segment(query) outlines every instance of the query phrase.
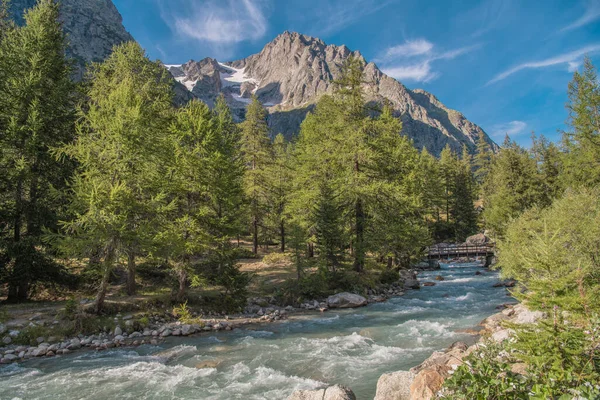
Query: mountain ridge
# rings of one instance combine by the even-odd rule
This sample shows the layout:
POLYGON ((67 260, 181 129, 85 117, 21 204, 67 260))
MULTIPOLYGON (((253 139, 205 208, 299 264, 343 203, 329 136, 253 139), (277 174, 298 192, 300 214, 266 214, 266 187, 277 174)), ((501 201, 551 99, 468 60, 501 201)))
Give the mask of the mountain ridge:
POLYGON ((352 55, 364 61, 365 89, 367 100, 381 103, 386 100, 392 104, 396 114, 403 122, 403 133, 410 137, 418 148, 424 147, 437 156, 448 143, 454 151, 460 152, 464 144, 473 152, 481 130, 488 141, 495 150, 496 145, 483 129, 467 119, 462 113, 447 107, 432 94, 422 89, 409 90, 400 82, 382 72, 374 62, 367 62, 359 51, 353 51, 344 45, 326 44, 323 40, 295 32, 285 31, 266 44, 260 52, 239 60, 220 63, 211 57, 197 61, 191 60, 180 66, 167 66, 176 79, 187 86, 191 94, 211 105, 219 94, 223 93, 237 118, 243 119, 245 108, 252 94, 256 95, 269 111, 269 124, 273 134, 282 133, 289 138, 298 132, 303 117, 311 110, 322 95, 333 91, 332 83, 339 76, 344 61, 352 55), (195 88, 200 83, 201 89, 195 88), (233 74, 237 78, 231 80, 233 74))

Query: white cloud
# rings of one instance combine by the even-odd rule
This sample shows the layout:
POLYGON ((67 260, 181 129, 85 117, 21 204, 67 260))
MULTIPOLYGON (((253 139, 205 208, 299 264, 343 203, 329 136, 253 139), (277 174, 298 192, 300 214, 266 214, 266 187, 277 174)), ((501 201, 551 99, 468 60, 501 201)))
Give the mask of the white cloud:
POLYGON ((417 39, 415 40, 408 40, 403 44, 391 47, 387 49, 386 54, 386 58, 390 58, 400 56, 408 57, 425 54, 429 53, 433 48, 433 44, 425 39, 417 39))
POLYGON ((570 72, 572 73, 576 71, 582 63, 581 61, 572 61, 568 62, 568 72, 570 72))
POLYGON ((162 0, 160 4, 162 17, 172 30, 185 38, 220 45, 235 44, 243 41, 260 39, 267 33, 268 23, 264 14, 263 3, 259 0, 211 0, 205 1, 185 0, 175 5, 172 1, 166 2, 162 0))
POLYGON ((404 80, 408 80, 420 82, 427 82, 432 80, 436 78, 438 74, 432 71, 430 63, 427 60, 426 62, 419 64, 389 67, 390 68, 383 68, 382 71, 389 76, 401 81, 404 80))
POLYGON ((408 40, 402 44, 390 47, 384 51, 382 56, 374 61, 381 63, 383 72, 392 77, 399 80, 407 80, 419 82, 428 82, 438 77, 439 73, 433 70, 432 63, 438 60, 450 60, 474 50, 480 46, 478 45, 465 47, 441 52, 437 52, 433 43, 423 38, 408 40))
POLYGON ((506 123, 499 124, 492 126, 491 131, 491 136, 497 138, 505 136, 503 135, 515 136, 524 133, 527 126, 526 122, 516 120, 506 123))
POLYGON ((559 32, 563 32, 573 30, 579 28, 588 24, 600 18, 600 2, 597 0, 590 0, 587 4, 586 9, 583 15, 576 20, 570 24, 562 28, 559 32))
POLYGON ((591 45, 580 49, 543 60, 524 63, 509 69, 499 74, 486 84, 489 85, 504 79, 513 74, 525 69, 532 69, 541 68, 563 64, 568 64, 568 70, 572 73, 573 66, 580 63, 580 58, 586 54, 593 53, 600 50, 600 44, 595 45, 591 45))

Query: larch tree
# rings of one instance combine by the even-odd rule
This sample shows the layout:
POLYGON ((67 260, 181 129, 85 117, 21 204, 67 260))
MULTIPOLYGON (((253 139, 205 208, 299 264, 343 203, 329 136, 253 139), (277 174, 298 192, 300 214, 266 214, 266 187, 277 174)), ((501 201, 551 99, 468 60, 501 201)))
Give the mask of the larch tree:
POLYGON ((8 282, 8 301, 25 301, 29 296, 31 284, 37 281, 46 279, 57 268, 42 239, 45 230, 56 231, 60 210, 65 201, 63 189, 73 169, 72 161, 65 159, 57 160, 52 153, 52 149, 73 141, 77 94, 76 87, 71 78, 72 69, 71 62, 65 58, 66 38, 59 20, 59 6, 54 0, 40 0, 37 5, 25 13, 25 26, 15 27, 7 18, 7 3, 3 1, 0 11, 0 168, 0 217, 0 250, 5 278, 8 282))
POLYGON ((241 125, 241 148, 247 170, 245 174, 244 185, 249 207, 250 221, 253 245, 253 252, 257 255, 259 244, 259 232, 267 211, 267 177, 269 166, 272 161, 272 145, 269 136, 269 130, 266 119, 267 113, 257 97, 253 96, 252 100, 246 111, 246 119, 241 125))
POLYGON ((77 174, 71 185, 73 195, 71 209, 74 218, 63 223, 66 233, 60 242, 64 254, 79 257, 89 257, 93 251, 101 260, 100 280, 95 303, 96 313, 102 310, 112 270, 124 255, 127 260, 128 279, 127 288, 129 293, 135 293, 135 257, 143 254, 151 243, 156 228, 155 217, 161 214, 160 209, 166 205, 161 183, 167 175, 169 140, 167 133, 172 112, 172 82, 168 72, 159 62, 151 62, 137 43, 131 42, 115 47, 110 57, 105 62, 92 66, 88 105, 80 110, 77 142, 63 148, 61 153, 75 159, 78 164, 77 174))

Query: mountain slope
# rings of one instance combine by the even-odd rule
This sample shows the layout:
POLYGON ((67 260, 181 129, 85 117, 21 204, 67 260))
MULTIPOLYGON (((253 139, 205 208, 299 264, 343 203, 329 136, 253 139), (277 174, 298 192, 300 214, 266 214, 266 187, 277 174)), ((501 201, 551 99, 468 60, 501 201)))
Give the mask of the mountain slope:
MULTIPOLYGON (((91 61, 98 62, 103 61, 111 52, 113 46, 128 41, 134 40, 132 36, 127 32, 122 23, 122 17, 111 0, 61 0, 61 20, 69 42, 68 55, 76 60, 78 79, 83 76, 85 65, 91 61)), ((23 11, 32 7, 36 4, 36 0, 11 0, 11 14, 16 22, 20 24, 24 23, 23 16, 23 11)))
MULTIPOLYGON (((332 92, 332 82, 339 76, 343 62, 351 55, 364 59, 359 52, 350 50, 345 46, 328 45, 319 39, 296 33, 284 32, 265 46, 261 52, 241 60, 225 63, 208 58, 198 61, 191 61, 180 66, 166 66, 178 81, 186 86, 193 96, 201 99, 210 105, 220 93, 224 93, 228 102, 239 119, 243 118, 245 108, 252 94, 256 94, 260 101, 268 108, 270 115, 269 122, 273 133, 283 133, 289 137, 299 131, 299 126, 307 112, 311 110, 321 95, 332 92)), ((463 144, 473 151, 481 128, 468 120, 459 112, 446 108, 434 95, 422 90, 410 90, 399 82, 380 71, 374 63, 367 63, 364 71, 366 80, 365 89, 369 101, 381 102, 385 99, 390 101, 403 124, 402 132, 413 139, 417 147, 425 147, 434 154, 439 154, 446 144, 460 152, 463 144)), ((495 143, 485 135, 490 144, 495 148, 495 143)))

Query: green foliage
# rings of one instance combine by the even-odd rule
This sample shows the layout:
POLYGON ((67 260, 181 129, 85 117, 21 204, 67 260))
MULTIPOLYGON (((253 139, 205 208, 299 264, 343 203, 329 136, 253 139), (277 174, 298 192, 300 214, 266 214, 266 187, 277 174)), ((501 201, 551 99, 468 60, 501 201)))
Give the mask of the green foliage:
POLYGON ((390 284, 396 282, 400 279, 399 271, 394 269, 384 269, 380 275, 379 280, 382 284, 390 284))
POLYGON ((268 254, 263 257, 262 262, 268 265, 285 264, 289 262, 290 260, 289 255, 284 253, 272 253, 268 254))
POLYGON ((523 293, 514 293, 520 298, 525 299, 535 307, 549 310, 554 306, 558 306, 569 311, 587 315, 590 311, 600 311, 600 263, 600 196, 597 190, 570 191, 546 209, 534 208, 526 212, 508 227, 505 237, 499 244, 499 266, 504 277, 516 279, 527 290, 523 293))
POLYGON ((195 324, 200 322, 200 317, 193 317, 191 310, 187 307, 187 301, 178 306, 174 307, 172 313, 181 323, 186 324, 195 324))
POLYGON ((59 268, 52 258, 52 251, 42 239, 44 230, 56 231, 65 201, 65 182, 69 179, 73 166, 69 159, 57 160, 52 156, 52 149, 73 140, 75 116, 74 107, 77 97, 76 88, 70 77, 72 70, 70 61, 65 58, 66 39, 59 21, 59 5, 51 0, 42 0, 25 14, 25 25, 20 28, 7 21, 7 5, 3 1, 0 12, 0 171, 0 238, 0 283, 8 283, 8 301, 26 301, 35 282, 52 279, 61 274, 59 268))
POLYGON ((576 71, 568 87, 568 98, 567 109, 569 113, 568 123, 571 129, 563 134, 563 143, 566 149, 565 159, 565 173, 562 179, 567 186, 575 187, 584 186, 591 187, 600 184, 600 83, 597 76, 597 71, 589 57, 585 57, 582 73, 576 71))
POLYGON ((585 328, 565 323, 556 316, 554 319, 544 320, 535 325, 513 326, 516 331, 516 338, 504 342, 500 345, 488 342, 466 358, 464 362, 444 384, 443 398, 454 399, 546 399, 597 398, 600 394, 600 357, 597 347, 600 342, 600 325, 597 317, 585 328), (511 366, 515 363, 526 363, 525 375, 521 375, 511 371, 511 366))

